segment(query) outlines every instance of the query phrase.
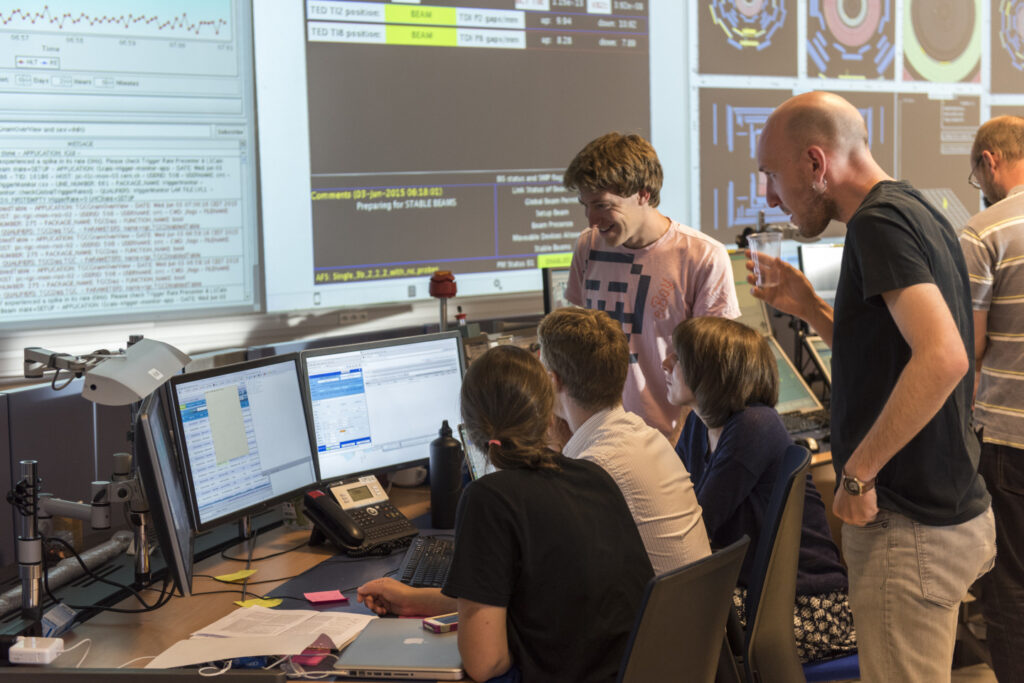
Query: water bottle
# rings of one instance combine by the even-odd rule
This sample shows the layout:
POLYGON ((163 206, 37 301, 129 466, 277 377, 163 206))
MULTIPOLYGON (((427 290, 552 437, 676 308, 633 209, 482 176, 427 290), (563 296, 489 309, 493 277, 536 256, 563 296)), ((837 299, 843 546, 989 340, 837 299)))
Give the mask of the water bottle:
POLYGON ((452 429, 445 419, 439 431, 439 437, 430 443, 430 466, 431 512, 432 527, 436 529, 450 529, 454 527, 456 510, 462 488, 462 467, 463 455, 460 442, 452 436, 452 429))

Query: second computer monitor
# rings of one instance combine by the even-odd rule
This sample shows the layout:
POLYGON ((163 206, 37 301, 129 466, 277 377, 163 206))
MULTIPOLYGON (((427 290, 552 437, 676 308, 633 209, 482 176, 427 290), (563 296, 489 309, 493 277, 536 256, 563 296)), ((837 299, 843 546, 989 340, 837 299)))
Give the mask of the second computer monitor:
POLYGON ((138 428, 135 435, 137 464, 142 486, 149 506, 151 518, 167 570, 184 597, 191 595, 193 555, 193 535, 188 508, 188 497, 185 492, 165 410, 164 389, 160 388, 144 400, 138 416, 138 428))
POLYGON ((544 298, 544 314, 550 313, 554 310, 573 305, 565 298, 565 291, 567 287, 571 270, 567 267, 550 267, 542 269, 542 278, 544 298))
POLYGON ((304 404, 304 396, 297 353, 237 364, 172 378, 170 391, 195 527, 201 531, 264 509, 307 490, 316 484, 317 476, 304 404))
POLYGON ((843 250, 842 244, 801 244, 798 248, 800 268, 818 294, 830 305, 834 304, 835 296, 840 273, 843 250))
POLYGON ((459 400, 464 364, 461 336, 458 330, 305 352, 302 357, 321 476, 324 481, 337 480, 371 472, 402 468, 424 463, 429 457, 429 443, 437 438, 443 421, 447 420, 453 430, 461 422, 459 400))

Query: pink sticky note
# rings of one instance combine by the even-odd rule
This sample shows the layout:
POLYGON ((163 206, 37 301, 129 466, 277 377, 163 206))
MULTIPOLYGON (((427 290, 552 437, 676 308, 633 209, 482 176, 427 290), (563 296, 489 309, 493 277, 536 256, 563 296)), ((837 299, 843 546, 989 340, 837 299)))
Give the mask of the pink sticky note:
POLYGON ((319 604, 337 602, 348 602, 348 599, 338 590, 330 590, 332 591, 309 592, 303 595, 311 604, 319 604))

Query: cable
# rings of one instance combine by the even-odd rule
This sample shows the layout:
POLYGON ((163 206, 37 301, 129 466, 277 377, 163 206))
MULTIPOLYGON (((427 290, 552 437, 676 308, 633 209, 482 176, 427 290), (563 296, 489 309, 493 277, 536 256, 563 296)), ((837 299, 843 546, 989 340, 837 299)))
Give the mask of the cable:
POLYGON ((221 675, 229 671, 232 665, 232 660, 225 660, 225 663, 223 667, 219 669, 213 666, 204 666, 197 669, 198 675, 205 677, 212 677, 221 675))
POLYGON ((63 653, 70 652, 86 644, 86 648, 85 652, 74 668, 80 668, 91 650, 91 646, 92 640, 89 638, 85 638, 77 643, 73 646, 64 650, 63 653))
MULTIPOLYGON (((257 534, 255 534, 249 539, 248 548, 249 546, 248 557, 246 561, 246 570, 251 569, 252 559, 252 555, 255 549, 255 539, 257 534)), ((242 586, 242 601, 245 601, 248 590, 249 580, 249 576, 247 576, 243 579, 242 586)))
POLYGON ((125 668, 132 664, 141 660, 150 659, 154 659, 156 658, 155 654, 150 656, 145 656, 137 657, 116 667, 117 669, 125 668))
POLYGON ((190 595, 195 596, 211 595, 220 594, 234 594, 239 592, 236 590, 222 590, 218 591, 214 591, 194 592, 190 595))
POLYGON ((67 387, 76 377, 74 373, 69 373, 68 379, 58 387, 56 383, 58 378, 61 372, 61 368, 57 368, 55 372, 51 381, 51 388, 55 391, 59 391, 67 387))
POLYGON ((291 548, 257 558, 249 558, 233 557, 226 555, 226 551, 221 551, 221 557, 226 560, 235 561, 244 561, 257 562, 279 556, 298 550, 308 545, 308 540, 307 540, 291 548))
MULTIPOLYGON (((264 668, 268 669, 281 664, 285 661, 292 669, 292 673, 285 673, 289 680, 293 678, 311 680, 321 680, 331 676, 335 676, 335 672, 331 670, 312 672, 307 672, 304 667, 293 660, 294 656, 290 655, 269 665, 264 668)), ((329 653, 324 656, 337 660, 339 656, 333 653, 329 653)))
MULTIPOLYGON (((131 593, 144 607, 144 609, 133 609, 117 608, 99 605, 84 605, 66 604, 70 608, 78 610, 90 610, 132 614, 149 612, 155 610, 164 605, 173 597, 173 589, 167 590, 171 584, 169 576, 165 576, 160 595, 153 605, 148 604, 133 587, 112 581, 100 576, 87 566, 71 545, 59 537, 43 538, 44 543, 55 542, 63 545, 72 553, 72 557, 78 562, 85 574, 97 581, 131 593)), ((48 581, 48 572, 44 552, 43 567, 43 582, 45 591, 48 597, 56 604, 61 603, 51 591, 48 581)))

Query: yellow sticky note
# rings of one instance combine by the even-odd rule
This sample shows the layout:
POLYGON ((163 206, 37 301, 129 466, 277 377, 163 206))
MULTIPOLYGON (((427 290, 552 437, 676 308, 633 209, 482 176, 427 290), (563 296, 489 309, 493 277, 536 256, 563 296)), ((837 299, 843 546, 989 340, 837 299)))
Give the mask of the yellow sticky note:
POLYGON ((242 570, 234 573, 221 575, 215 577, 216 580, 224 582, 241 582, 256 573, 256 570, 252 569, 242 570))
POLYGON ((242 601, 233 601, 238 605, 244 607, 260 606, 270 608, 276 607, 281 604, 282 599, 254 598, 242 601))

